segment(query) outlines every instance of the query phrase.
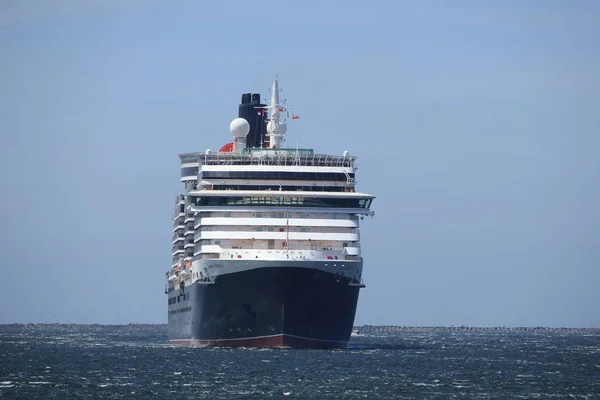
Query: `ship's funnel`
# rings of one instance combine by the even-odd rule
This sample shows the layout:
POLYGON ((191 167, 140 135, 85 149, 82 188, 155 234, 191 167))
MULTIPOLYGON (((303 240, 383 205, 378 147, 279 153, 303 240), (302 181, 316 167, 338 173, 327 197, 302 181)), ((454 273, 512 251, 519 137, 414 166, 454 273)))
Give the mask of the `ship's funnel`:
POLYGON ((260 94, 256 93, 247 93, 242 95, 241 103, 239 106, 239 110, 238 117, 247 120, 249 127, 249 131, 246 137, 246 147, 251 148, 258 148, 265 142, 266 130, 266 109, 257 107, 264 107, 267 105, 261 103, 260 94))

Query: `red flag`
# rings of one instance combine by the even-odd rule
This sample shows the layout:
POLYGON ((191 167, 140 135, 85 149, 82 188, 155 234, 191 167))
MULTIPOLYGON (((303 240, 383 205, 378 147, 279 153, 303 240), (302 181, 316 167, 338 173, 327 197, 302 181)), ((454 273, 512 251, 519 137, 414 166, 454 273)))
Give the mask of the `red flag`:
POLYGON ((284 110, 285 109, 280 107, 278 110, 279 112, 283 112, 284 110))
POLYGON ((292 114, 292 119, 299 119, 299 116, 292 114))

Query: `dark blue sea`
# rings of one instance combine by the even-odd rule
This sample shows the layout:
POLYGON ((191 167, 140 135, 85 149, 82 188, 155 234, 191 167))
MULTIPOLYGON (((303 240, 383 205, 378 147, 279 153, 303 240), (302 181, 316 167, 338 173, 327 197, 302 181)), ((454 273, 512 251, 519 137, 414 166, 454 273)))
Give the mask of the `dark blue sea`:
POLYGON ((575 333, 405 332, 353 336, 351 349, 345 350, 219 349, 184 348, 168 346, 164 330, 150 326, 138 328, 99 326, 54 329, 0 326, 0 399, 93 399, 130 398, 153 399, 349 399, 368 398, 397 399, 442 399, 465 398, 490 399, 600 399, 600 335, 575 333))

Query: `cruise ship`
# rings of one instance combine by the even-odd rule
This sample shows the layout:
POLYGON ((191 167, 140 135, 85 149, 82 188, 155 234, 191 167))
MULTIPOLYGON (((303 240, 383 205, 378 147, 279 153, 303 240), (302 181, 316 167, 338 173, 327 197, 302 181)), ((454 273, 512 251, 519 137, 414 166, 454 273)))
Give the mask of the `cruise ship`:
MULTIPOLYGON (((344 150, 338 155, 319 154, 312 149, 287 147, 285 138, 291 109, 279 97, 278 78, 272 84, 270 102, 261 104, 260 94, 243 93, 238 115, 230 124, 232 139, 217 152, 210 151, 181 154, 181 180, 186 190, 177 196, 173 218, 172 265, 168 272, 165 292, 168 296, 168 341, 175 345, 221 347, 346 348, 351 336, 360 289, 365 287, 362 279, 363 261, 361 254, 359 223, 366 216, 374 216, 370 206, 375 196, 356 191, 356 157, 344 150)), ((292 121, 298 117, 292 112, 292 121)))

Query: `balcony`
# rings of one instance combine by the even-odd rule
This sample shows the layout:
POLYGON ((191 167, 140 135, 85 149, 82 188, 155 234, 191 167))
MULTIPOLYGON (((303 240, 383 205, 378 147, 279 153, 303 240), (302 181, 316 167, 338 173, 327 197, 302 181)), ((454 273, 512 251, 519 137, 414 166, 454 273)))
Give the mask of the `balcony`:
POLYGON ((176 222, 173 224, 173 228, 172 231, 174 232, 179 230, 183 230, 185 227, 184 223, 182 222, 176 222))
POLYGON ((179 249, 174 249, 172 253, 172 256, 176 256, 178 254, 182 254, 186 251, 182 248, 181 249, 177 248, 179 249))
POLYGON ((183 234, 178 234, 180 235, 175 235, 173 238, 172 244, 175 245, 177 242, 182 241, 186 238, 185 237, 183 234))

